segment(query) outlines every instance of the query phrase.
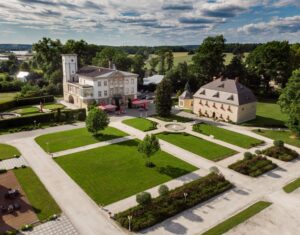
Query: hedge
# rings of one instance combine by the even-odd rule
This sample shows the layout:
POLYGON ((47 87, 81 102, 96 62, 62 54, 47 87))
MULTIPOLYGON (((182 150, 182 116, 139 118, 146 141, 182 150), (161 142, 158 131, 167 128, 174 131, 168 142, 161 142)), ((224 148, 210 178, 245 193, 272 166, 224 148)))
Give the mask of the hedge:
POLYGON ((150 204, 144 205, 139 205, 117 214, 115 216, 116 221, 122 226, 128 229, 129 225, 128 216, 132 216, 131 223, 131 231, 138 231, 150 227, 183 211, 207 200, 215 196, 228 190, 234 186, 222 176, 211 172, 211 174, 186 184, 173 190, 166 194, 153 199, 150 204), (185 192, 187 196, 186 201, 184 196, 185 192))
POLYGON ((84 109, 78 109, 76 110, 67 110, 59 111, 48 113, 42 113, 34 115, 12 118, 10 119, 0 120, 0 128, 6 128, 4 129, 18 127, 29 125, 32 125, 42 123, 62 122, 69 121, 84 121, 86 117, 86 110, 84 109), (58 113, 60 113, 61 118, 58 118, 58 113))
POLYGON ((28 98, 15 99, 15 100, 4 102, 0 104, 0 111, 4 111, 16 107, 30 105, 38 104, 41 102, 45 103, 54 102, 54 96, 50 95, 49 96, 45 96, 28 98))

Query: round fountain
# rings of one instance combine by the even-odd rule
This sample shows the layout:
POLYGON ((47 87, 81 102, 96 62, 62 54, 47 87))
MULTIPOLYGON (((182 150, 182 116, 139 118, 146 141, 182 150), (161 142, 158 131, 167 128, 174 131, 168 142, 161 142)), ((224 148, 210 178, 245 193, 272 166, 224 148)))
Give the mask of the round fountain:
POLYGON ((167 130, 171 131, 175 131, 175 132, 184 130, 185 129, 187 128, 183 125, 184 124, 178 123, 175 121, 174 122, 166 124, 165 127, 167 130))
POLYGON ((0 113, 0 120, 7 119, 15 118, 16 117, 20 117, 21 115, 16 113, 8 112, 4 113, 0 113))

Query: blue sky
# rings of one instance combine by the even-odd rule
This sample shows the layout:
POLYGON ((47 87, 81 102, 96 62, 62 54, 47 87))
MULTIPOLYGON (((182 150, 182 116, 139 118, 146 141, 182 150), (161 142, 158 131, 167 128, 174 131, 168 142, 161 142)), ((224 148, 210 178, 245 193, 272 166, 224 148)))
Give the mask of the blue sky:
POLYGON ((0 0, 0 43, 33 43, 44 37, 58 38, 64 42, 68 39, 83 39, 90 43, 109 45, 168 45, 199 44, 205 37, 219 34, 223 34, 228 42, 263 42, 273 40, 288 40, 292 42, 300 42, 300 0, 91 0, 87 1, 79 0, 0 0))

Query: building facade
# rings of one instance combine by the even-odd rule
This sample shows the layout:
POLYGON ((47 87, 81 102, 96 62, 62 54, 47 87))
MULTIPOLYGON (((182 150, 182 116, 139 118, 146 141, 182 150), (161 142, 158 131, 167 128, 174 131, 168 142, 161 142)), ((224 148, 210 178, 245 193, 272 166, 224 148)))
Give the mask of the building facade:
POLYGON ((196 115, 213 118, 218 120, 239 123, 251 120, 256 118, 256 98, 250 89, 239 83, 238 79, 231 79, 219 78, 201 87, 194 95, 193 111, 196 115))
POLYGON ((130 99, 136 98, 137 94, 137 74, 129 73, 131 72, 120 71, 114 68, 106 68, 94 66, 84 66, 78 70, 77 59, 77 54, 62 54, 63 74, 63 80, 64 100, 81 108, 86 108, 87 105, 95 101, 100 105, 111 104, 125 104, 130 99))

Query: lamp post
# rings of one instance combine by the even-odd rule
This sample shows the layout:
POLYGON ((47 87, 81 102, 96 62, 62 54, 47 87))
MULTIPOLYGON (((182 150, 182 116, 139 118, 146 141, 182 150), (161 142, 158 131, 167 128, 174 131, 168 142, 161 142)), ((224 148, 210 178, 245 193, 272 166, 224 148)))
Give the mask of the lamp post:
POLYGON ((129 223, 129 227, 128 229, 131 233, 131 225, 132 215, 128 215, 128 218, 127 216, 129 223))
POLYGON ((188 195, 188 194, 189 193, 184 193, 185 203, 188 195))
POLYGON ((49 142, 46 142, 47 147, 47 151, 49 155, 50 154, 49 147, 49 142))
POLYGON ((34 120, 34 128, 36 128, 36 120, 34 120))

